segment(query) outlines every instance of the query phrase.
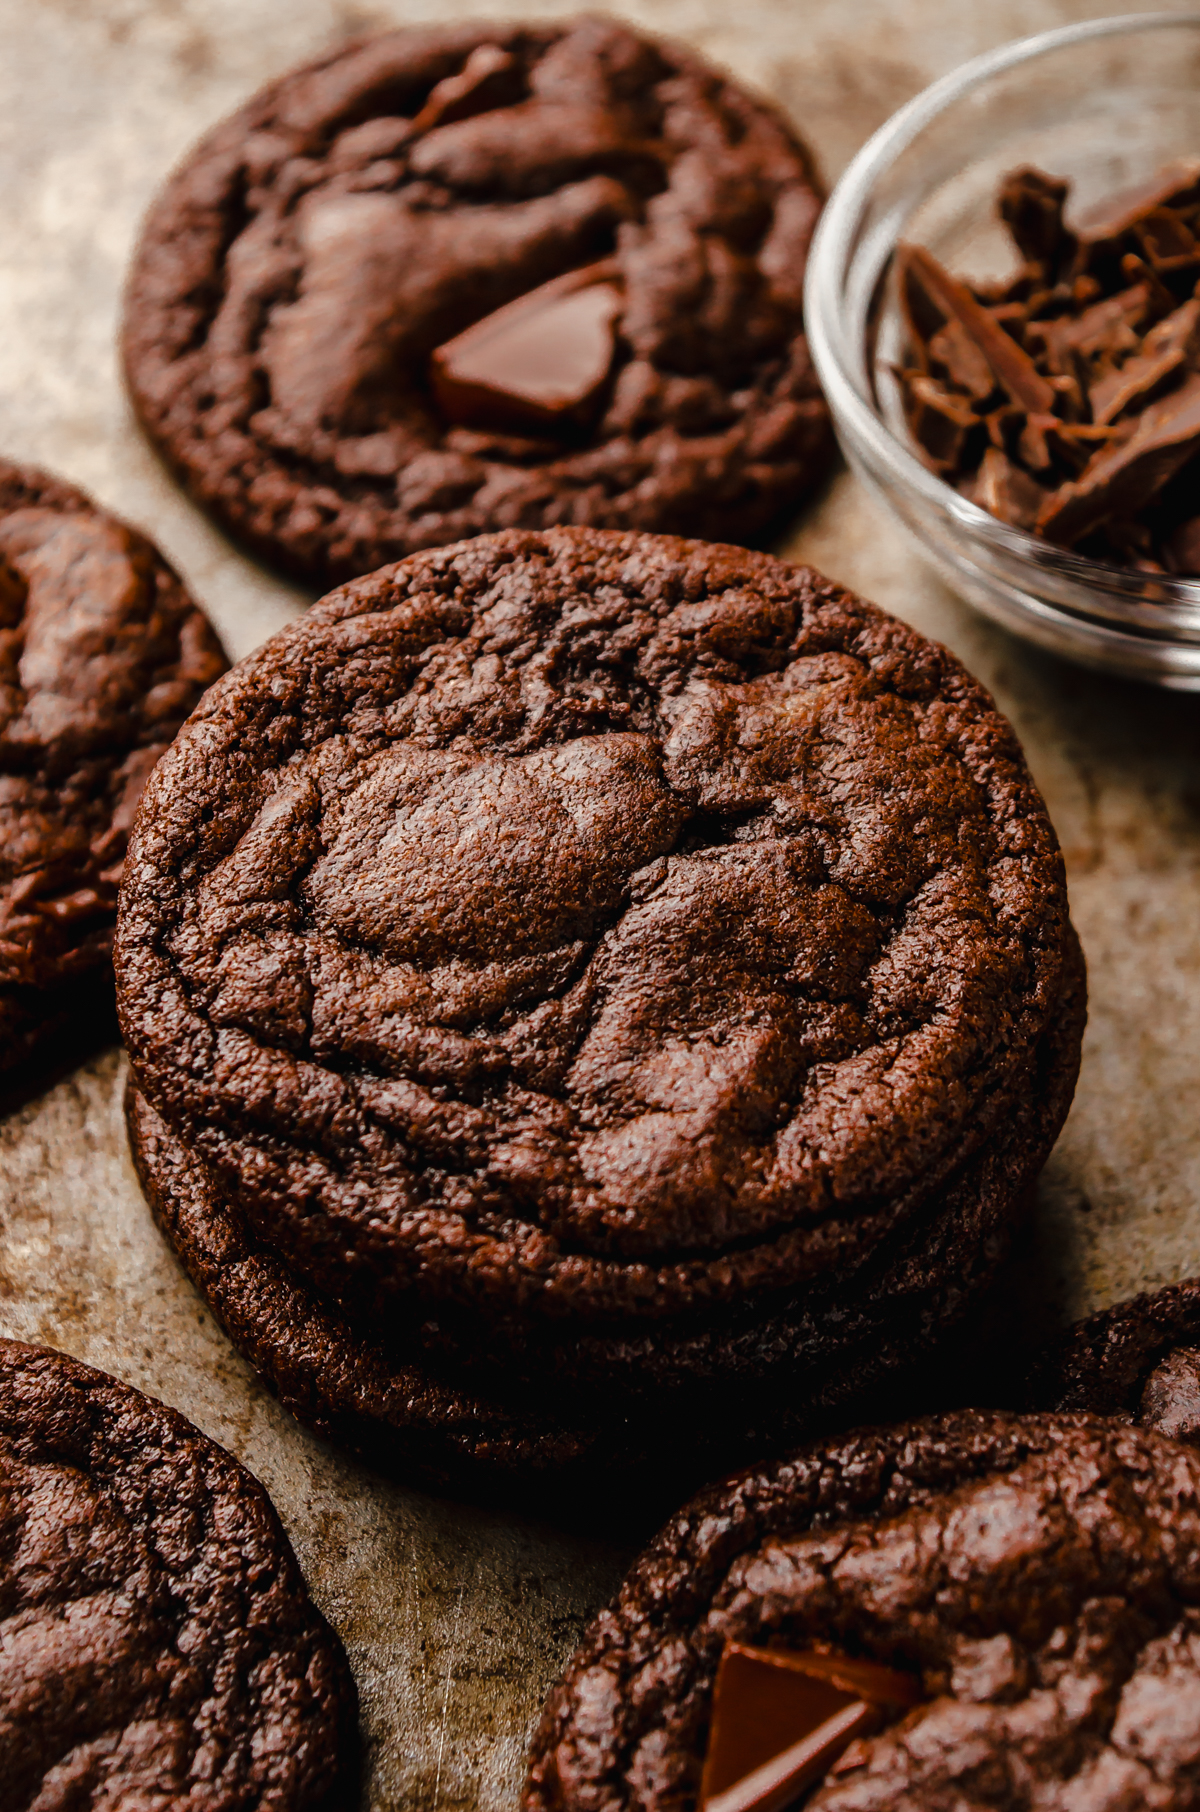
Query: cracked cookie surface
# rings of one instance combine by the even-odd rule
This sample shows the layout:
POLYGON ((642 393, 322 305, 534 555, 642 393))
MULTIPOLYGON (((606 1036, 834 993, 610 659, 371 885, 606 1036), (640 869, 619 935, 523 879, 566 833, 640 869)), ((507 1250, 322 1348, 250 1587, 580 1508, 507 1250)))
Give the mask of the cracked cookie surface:
POLYGON ((812 572, 739 550, 653 537, 561 530, 493 536, 412 558, 334 594, 217 686, 155 777, 135 835, 118 936, 121 1009, 137 1087, 256 1241, 353 1318, 364 1338, 409 1340, 439 1363, 493 1365, 536 1382, 671 1386, 731 1368, 734 1323, 760 1371, 797 1347, 778 1317, 909 1242, 952 1245, 953 1195, 972 1164, 998 1241, 1062 1120, 1077 1064, 1084 987, 1054 835, 1011 732, 977 684, 942 650, 812 572))
POLYGON ((1055 1805, 1090 1812, 1145 1805, 1161 1812, 1194 1805, 1200 1772, 1200 1455, 1153 1434, 1080 1415, 1014 1417, 996 1413, 963 1412, 919 1423, 862 1431, 707 1491, 675 1517, 634 1567, 612 1607, 595 1620, 550 1696, 532 1744, 524 1812, 689 1808, 696 1803, 716 1670, 726 1641, 804 1651, 816 1645, 911 1673, 926 1701, 883 1732, 860 1740, 804 1803, 815 1812, 866 1812, 872 1808, 1004 1808, 1055 1805))
POLYGON ((120 1806, 194 1808, 196 1812, 341 1812, 354 1803, 355 1692, 341 1646, 310 1600, 284 1532, 261 1487, 235 1460, 176 1413, 115 1380, 56 1352, 0 1340, 0 1745, 7 1806, 105 1812, 120 1806))
POLYGON ((225 664, 216 636, 178 578, 149 542, 73 487, 36 470, 0 462, 0 1097, 17 1096, 82 1050, 98 1028, 113 1027, 111 948, 126 841, 145 780, 181 723, 225 664))
MULTIPOLYGON (((746 539, 760 534, 829 470, 833 441, 803 335, 802 282, 821 195, 808 154, 780 115, 682 48, 642 37, 611 19, 515 26, 462 25, 391 32, 284 76, 203 140, 170 181, 149 216, 129 281, 124 342, 128 379, 142 422, 194 496, 262 557, 309 581, 335 583, 416 550, 502 527, 574 523, 746 539), (565 399, 529 419, 518 398, 486 392, 482 416, 470 380, 448 392, 434 355, 523 298, 596 279, 568 322, 559 302, 527 332, 533 371, 557 350, 568 366, 565 399), (582 362, 589 376, 574 401, 569 370, 582 362)), ((510 372, 517 349, 506 341, 500 363, 510 372)))

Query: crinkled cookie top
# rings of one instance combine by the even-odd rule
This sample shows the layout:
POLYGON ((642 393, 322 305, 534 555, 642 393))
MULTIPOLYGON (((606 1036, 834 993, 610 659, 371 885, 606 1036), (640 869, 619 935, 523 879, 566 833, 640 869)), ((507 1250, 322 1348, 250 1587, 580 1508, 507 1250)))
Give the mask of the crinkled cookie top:
POLYGON ((552 1693, 533 1743, 525 1812, 665 1812, 695 1805, 716 1669, 726 1641, 803 1650, 816 1643, 908 1671, 920 1681, 927 1701, 891 1727, 862 1740, 805 1803, 810 1812, 997 1812, 1045 1806, 1083 1812, 1193 1807, 1200 1787, 1200 1455, 1153 1434, 1084 1416, 1021 1418, 968 1412, 934 1421, 863 1432, 704 1494, 675 1518, 633 1570, 612 1609, 598 1617, 552 1693))
POLYGON ((815 1274, 871 1246, 1001 1125, 1061 995, 1067 918, 1061 855, 1013 734, 985 694, 947 652, 811 571, 738 550, 655 537, 562 530, 493 536, 408 560, 339 591, 226 676, 154 774, 132 844, 117 943, 122 1021, 139 1086, 267 1239, 321 1286, 379 1309, 406 1290, 505 1313, 659 1314, 815 1274))
POLYGON ((6 1807, 98 1812, 169 1806, 176 1812, 244 1812, 252 1806, 287 1812, 339 1812, 351 1803, 354 1767, 355 1692, 340 1645, 311 1603, 283 1531, 261 1488, 233 1459, 174 1412, 58 1353, 0 1340, 0 1750, 6 1807))
POLYGON ((144 537, 103 511, 74 488, 39 472, 0 461, 0 989, 66 981, 108 959, 127 836, 146 777, 190 710, 226 665, 214 632, 179 580, 144 537))
POLYGON ((390 32, 284 76, 201 142, 152 209, 131 274, 125 325, 126 366, 140 415, 190 488, 237 533, 302 576, 346 579, 414 550, 497 528, 570 522, 745 538, 757 532, 827 470, 832 440, 802 331, 802 281, 820 199, 809 156, 781 116, 681 47, 646 39, 613 20, 588 18, 523 26, 466 24, 390 32), (431 357, 468 328, 549 284, 584 271, 601 287, 521 341, 534 366, 553 340, 585 374, 580 398, 544 421, 449 409, 434 380, 431 357))

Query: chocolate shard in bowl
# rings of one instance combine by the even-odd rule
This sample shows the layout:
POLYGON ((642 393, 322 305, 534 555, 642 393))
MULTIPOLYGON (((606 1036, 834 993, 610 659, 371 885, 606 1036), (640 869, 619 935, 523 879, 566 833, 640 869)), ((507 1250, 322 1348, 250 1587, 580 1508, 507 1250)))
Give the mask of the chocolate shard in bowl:
POLYGON ((1164 550, 1168 569, 1179 576, 1200 576, 1200 515, 1193 515, 1177 525, 1167 539, 1164 550))
POLYGON ((1044 505, 1037 522, 1038 532, 1057 545, 1071 546, 1109 517, 1133 515, 1153 497, 1200 446, 1200 374, 1192 374, 1187 383, 1141 415, 1135 432, 1125 441, 1096 455, 1077 481, 1063 485, 1044 505))
POLYGON ((1200 301, 1194 298, 1162 320, 1146 334, 1139 353, 1100 379, 1089 391, 1094 423, 1104 424, 1114 420, 1136 404, 1145 404, 1155 400, 1195 354, 1200 340, 1200 301))
POLYGON ((1076 230, 1081 250, 1084 254, 1133 230, 1150 213, 1169 206, 1180 206, 1200 199, 1200 159, 1183 159, 1168 164, 1147 180, 1118 191, 1085 211, 1078 220, 1076 230))
POLYGON ((924 247, 905 244, 899 251, 904 283, 915 319, 940 315, 943 321, 957 320, 987 362, 999 383, 1016 402, 1029 409, 1050 412, 1056 400, 1053 388, 1021 346, 994 319, 966 285, 946 271, 924 247))
POLYGON ((957 471, 967 437, 973 429, 981 426, 981 420, 966 399, 946 389, 933 378, 919 372, 904 372, 901 377, 910 429, 936 469, 946 472, 957 471))
POLYGON ((624 306, 615 261, 606 260, 543 285, 499 309, 435 350, 431 362, 431 380, 436 401, 446 419, 461 426, 516 432, 582 424, 607 384, 615 353, 615 327, 624 306))
POLYGON ((1056 267, 1068 260, 1075 251, 1075 237, 1065 225, 1063 216, 1069 185, 1063 180, 1054 178, 1031 166, 1025 166, 1009 173, 1002 184, 998 201, 998 209, 1023 257, 1029 262, 1056 267))
POLYGON ((910 1676, 871 1662, 818 1652, 757 1648, 731 1641, 725 1645, 717 1675, 700 1798, 701 1812, 780 1812, 808 1788, 822 1780, 855 1739, 878 1730, 922 1699, 921 1685, 910 1676))
POLYGON ((971 499, 1002 521, 1025 530, 1032 530, 1046 495, 1045 489, 996 447, 990 445, 984 456, 971 499))

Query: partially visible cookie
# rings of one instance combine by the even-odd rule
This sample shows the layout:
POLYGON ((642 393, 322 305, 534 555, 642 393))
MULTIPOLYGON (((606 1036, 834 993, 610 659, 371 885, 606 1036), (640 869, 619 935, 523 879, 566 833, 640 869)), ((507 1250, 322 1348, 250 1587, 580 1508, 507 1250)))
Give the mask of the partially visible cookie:
POLYGON ((266 561, 317 585, 343 581, 414 551, 499 528, 582 524, 746 540, 759 535, 828 472, 834 443, 803 335, 802 294, 807 251, 822 199, 809 154, 782 116, 683 47, 642 36, 616 20, 587 17, 522 25, 466 23, 389 32, 284 75, 203 140, 167 184, 148 218, 129 280, 123 344, 130 391, 145 428, 193 496, 266 561))
POLYGON ((770 1812, 807 1789, 806 1812, 978 1812, 1042 1806, 1096 1812, 1136 1807, 1179 1812, 1196 1804, 1200 1759, 1200 1456, 1155 1434, 1091 1417, 967 1412, 854 1434, 708 1490, 677 1514, 634 1567, 611 1608, 598 1615, 550 1696, 532 1743, 523 1812, 770 1812))
POLYGON ((4 1340, 0 1342, 0 1746, 5 1806, 16 1812, 142 1812, 349 1812, 357 1779, 355 1688, 340 1644, 312 1603, 284 1531, 262 1488, 232 1457, 176 1413, 112 1378, 50 1350, 4 1340))
POLYGON ((0 461, 0 1104, 19 1099, 115 1031, 110 957, 125 846, 145 779, 181 724, 225 665, 217 637, 179 579, 149 542, 72 486, 39 471, 0 461))
POLYGON ((1124 1418, 1200 1446, 1200 1279, 1193 1278, 1122 1302, 1078 1322, 1033 1361, 1021 1400, 1036 1408, 1090 1411, 1124 1418))

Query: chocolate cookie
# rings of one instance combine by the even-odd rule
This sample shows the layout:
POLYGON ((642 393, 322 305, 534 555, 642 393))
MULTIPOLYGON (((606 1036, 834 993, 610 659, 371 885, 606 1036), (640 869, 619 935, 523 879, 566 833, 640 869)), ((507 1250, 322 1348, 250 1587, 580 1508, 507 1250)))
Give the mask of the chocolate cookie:
POLYGON ((356 1362, 369 1347, 397 1370, 550 1430, 584 1430, 589 1446, 728 1455, 741 1439, 768 1440, 936 1338, 987 1281, 1068 1107, 1078 1061, 1084 990, 1055 837, 1011 731, 952 656, 810 571, 735 549, 647 536, 559 530, 499 535, 412 558, 336 592, 216 686, 155 775, 131 847, 117 948, 122 1024, 132 1058, 135 1145, 151 1197, 201 1287, 280 1389, 311 1405, 311 1382, 296 1385, 294 1317, 227 1306, 222 1240, 286 1273, 306 1300, 336 1313, 337 1342, 356 1362))
POLYGON ((1200 1279, 1190 1279, 1115 1305, 1078 1322, 1036 1357, 1026 1381, 1022 1398, 1033 1407, 1086 1410, 1128 1419, 1178 1439, 1200 1444, 1200 1279))
POLYGON ((705 1812, 768 1812, 808 1788, 807 1812, 859 1812, 887 1808, 1155 1808, 1163 1812, 1196 1804, 1200 1761, 1200 1456, 1154 1434, 1089 1417, 966 1413, 863 1432, 709 1490, 678 1514, 634 1567, 613 1606, 596 1619, 549 1699, 533 1741, 524 1812, 703 1808, 705 1812))
POLYGON ((310 1600, 286 1536, 262 1488, 234 1459, 179 1415, 100 1372, 45 1349, 0 1339, 0 1589, 3 1595, 3 1640, 0 1644, 0 1744, 7 1806, 15 1809, 203 1808, 205 1812, 333 1812, 356 1803, 355 1690, 341 1645, 310 1600))
POLYGON ((339 582, 414 551, 500 528, 573 524, 691 533, 738 541, 758 536, 828 471, 833 441, 803 336, 801 288, 821 195, 809 155, 781 116, 681 47, 642 37, 612 19, 586 18, 521 26, 468 24, 395 31, 336 52, 277 81, 206 137, 167 185, 148 218, 129 282, 123 347, 130 388, 144 426, 194 497, 262 558, 307 581, 339 582))
POLYGON ((226 665, 213 631, 172 570, 144 537, 92 503, 81 491, 41 472, 0 461, 0 1104, 10 1105, 115 1032, 110 955, 126 840, 146 777, 204 690, 226 665))

